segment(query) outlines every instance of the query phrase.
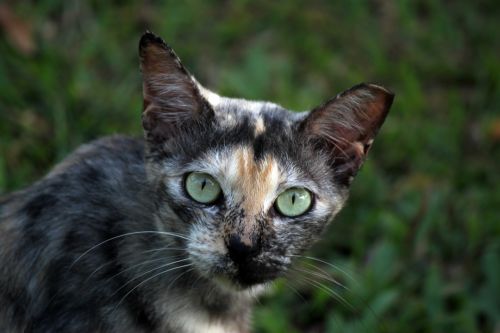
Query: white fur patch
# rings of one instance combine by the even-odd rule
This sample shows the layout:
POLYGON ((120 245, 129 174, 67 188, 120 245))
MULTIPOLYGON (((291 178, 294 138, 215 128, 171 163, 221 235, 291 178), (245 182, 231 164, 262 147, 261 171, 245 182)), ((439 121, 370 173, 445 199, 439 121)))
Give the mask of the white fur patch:
POLYGON ((204 313, 196 312, 185 311, 177 315, 177 320, 179 325, 184 330, 181 332, 190 333, 235 333, 233 331, 219 323, 211 323, 208 319, 204 313))
POLYGON ((255 124, 255 130, 254 135, 256 136, 262 134, 266 129, 264 123, 263 118, 259 116, 260 117, 257 117, 255 124))
POLYGON ((202 86, 198 83, 198 87, 203 97, 214 107, 221 103, 222 97, 215 93, 209 90, 202 86))

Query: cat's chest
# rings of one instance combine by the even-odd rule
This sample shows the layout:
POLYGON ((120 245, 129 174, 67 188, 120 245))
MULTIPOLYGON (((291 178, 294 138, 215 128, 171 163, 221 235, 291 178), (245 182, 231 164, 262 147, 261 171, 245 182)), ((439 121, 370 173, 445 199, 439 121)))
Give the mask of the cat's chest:
POLYGON ((235 314, 234 316, 226 316, 217 318, 211 317, 204 310, 181 301, 182 302, 173 302, 163 307, 164 329, 160 332, 190 333, 248 333, 248 313, 235 314))
POLYGON ((208 321, 207 318, 200 317, 199 314, 191 313, 187 312, 180 315, 174 320, 183 333, 197 333, 201 332, 210 333, 239 333, 239 332, 232 330, 226 325, 219 323, 213 323, 208 321))
POLYGON ((165 332, 188 333, 201 333, 199 332, 208 333, 247 333, 248 331, 233 322, 228 322, 212 321, 206 316, 197 312, 192 312, 190 310, 175 313, 168 323, 169 329, 166 329, 165 332))

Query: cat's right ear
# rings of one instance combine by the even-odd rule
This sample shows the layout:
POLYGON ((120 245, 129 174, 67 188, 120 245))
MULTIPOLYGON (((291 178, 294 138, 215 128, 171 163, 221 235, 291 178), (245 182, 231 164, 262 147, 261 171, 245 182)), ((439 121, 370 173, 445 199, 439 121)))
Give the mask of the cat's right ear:
POLYGON ((148 137, 158 141, 170 138, 184 124, 201 120, 212 110, 206 101, 201 95, 197 85, 172 49, 159 37, 150 32, 146 32, 141 38, 139 46, 140 62, 143 79, 143 111, 142 116, 144 128, 148 137))

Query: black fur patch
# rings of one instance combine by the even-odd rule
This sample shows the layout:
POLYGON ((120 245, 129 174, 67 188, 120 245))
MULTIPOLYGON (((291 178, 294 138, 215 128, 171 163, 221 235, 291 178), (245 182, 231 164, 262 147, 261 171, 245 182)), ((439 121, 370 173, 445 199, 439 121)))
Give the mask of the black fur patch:
POLYGON ((58 200, 56 196, 52 194, 42 193, 37 195, 33 198, 25 205, 24 210, 29 218, 33 219, 37 219, 45 212, 52 208, 57 204, 58 200))
POLYGON ((14 323, 22 327, 26 325, 27 310, 27 306, 30 302, 30 300, 24 291, 17 288, 10 288, 5 284, 0 284, 0 303, 3 306, 7 304, 11 306, 10 310, 11 320, 14 323))
POLYGON ((79 174, 80 179, 84 184, 92 186, 92 185, 99 186, 100 182, 102 182, 105 177, 104 173, 95 166, 86 164, 85 168, 81 168, 81 172, 79 174))

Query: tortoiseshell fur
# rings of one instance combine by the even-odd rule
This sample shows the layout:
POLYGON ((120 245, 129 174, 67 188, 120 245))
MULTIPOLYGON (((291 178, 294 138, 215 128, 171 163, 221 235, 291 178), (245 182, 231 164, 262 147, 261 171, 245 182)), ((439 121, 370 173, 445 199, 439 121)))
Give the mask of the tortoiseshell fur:
POLYGON ((390 107, 393 95, 382 87, 366 84, 356 86, 310 112, 293 113, 276 104, 221 97, 203 87, 191 77, 172 50, 159 38, 147 32, 140 42, 141 67, 144 79, 144 102, 143 121, 145 140, 120 136, 108 137, 82 146, 52 170, 46 177, 27 188, 0 199, 0 332, 129 332, 222 333, 249 332, 250 313, 253 296, 264 290, 270 281, 283 275, 292 263, 294 256, 302 253, 311 246, 346 201, 349 187, 390 107), (209 173, 220 183, 224 195, 212 205, 201 204, 190 199, 184 188, 185 176, 194 171, 209 173), (282 216, 273 207, 278 194, 289 187, 306 187, 313 195, 313 206, 304 215, 293 218, 282 216), (253 252, 244 263, 234 261, 228 253, 228 240, 236 235, 243 246, 251 247, 253 252))

